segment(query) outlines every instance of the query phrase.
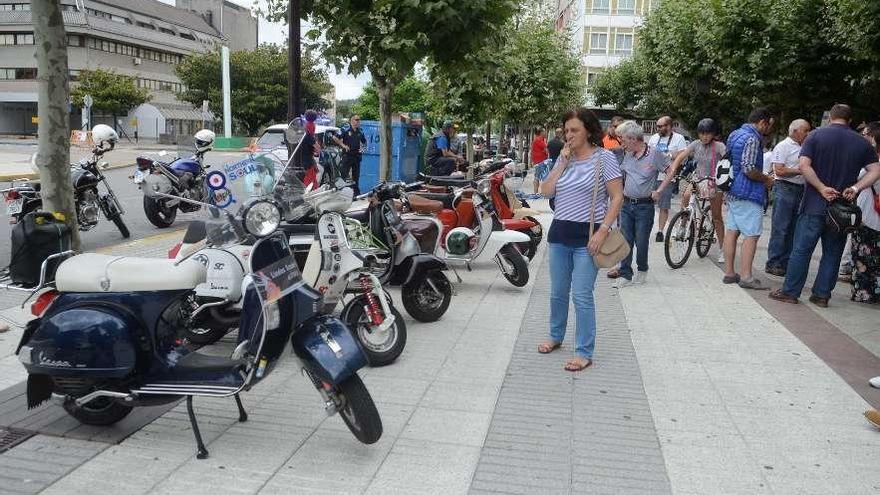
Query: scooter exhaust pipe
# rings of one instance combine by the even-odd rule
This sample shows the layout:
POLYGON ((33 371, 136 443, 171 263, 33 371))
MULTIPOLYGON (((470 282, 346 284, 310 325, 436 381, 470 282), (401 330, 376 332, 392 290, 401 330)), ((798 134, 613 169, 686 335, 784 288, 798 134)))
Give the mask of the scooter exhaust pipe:
POLYGON ((133 395, 129 393, 118 392, 112 391, 100 390, 91 393, 79 398, 75 399, 76 406, 82 406, 95 399, 101 397, 109 397, 121 399, 128 401, 135 399, 133 395))

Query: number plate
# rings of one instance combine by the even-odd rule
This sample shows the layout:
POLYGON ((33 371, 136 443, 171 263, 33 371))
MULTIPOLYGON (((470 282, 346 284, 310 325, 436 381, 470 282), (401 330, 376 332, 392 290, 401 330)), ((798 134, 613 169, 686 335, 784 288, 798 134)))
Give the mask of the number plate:
POLYGON ((23 198, 19 198, 14 200, 7 205, 7 214, 12 215, 21 213, 23 206, 23 198))
POLYGON ((136 170, 133 176, 133 182, 136 184, 140 184, 144 182, 146 177, 146 175, 143 171, 139 170, 136 170))

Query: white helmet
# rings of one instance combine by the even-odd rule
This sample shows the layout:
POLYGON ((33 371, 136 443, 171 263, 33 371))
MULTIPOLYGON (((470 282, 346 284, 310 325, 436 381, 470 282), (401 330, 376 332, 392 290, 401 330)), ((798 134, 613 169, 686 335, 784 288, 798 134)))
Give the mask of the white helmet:
POLYGON ((203 153, 212 150, 214 141, 216 136, 214 132, 207 129, 201 129, 194 135, 194 141, 196 152, 203 153))
POLYGON ((119 137, 116 131, 108 125, 102 124, 98 124, 92 128, 92 139, 96 146, 103 148, 105 147, 105 143, 109 146, 109 150, 116 146, 115 145, 119 137))

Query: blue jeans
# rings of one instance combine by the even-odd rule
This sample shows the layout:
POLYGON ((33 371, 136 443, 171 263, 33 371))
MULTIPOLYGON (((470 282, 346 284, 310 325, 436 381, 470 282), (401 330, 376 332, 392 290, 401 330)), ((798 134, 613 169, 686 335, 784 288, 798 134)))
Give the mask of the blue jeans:
POLYGON ((551 283, 550 339, 555 342, 563 342, 567 327, 570 294, 575 307, 576 315, 576 355, 591 359, 594 352, 596 328, 595 305, 593 292, 598 270, 586 247, 574 247, 559 243, 549 243, 549 260, 551 283))
POLYGON ((650 235, 653 229, 655 208, 653 203, 633 204, 625 200, 619 218, 619 224, 622 233, 629 243, 631 250, 627 257, 622 260, 619 271, 621 277, 631 281, 633 275, 632 264, 633 252, 637 251, 636 260, 637 270, 645 273, 648 269, 648 249, 650 242, 650 235))
POLYGON ((773 190, 774 196, 771 233, 768 248, 768 259, 766 263, 766 268, 786 268, 789 260, 793 245, 795 228, 798 217, 798 212, 804 190, 804 186, 780 180, 776 180, 773 190))
POLYGON ((798 219, 794 235, 793 249, 788 263, 786 275, 782 290, 785 294, 799 298, 806 282, 810 261, 817 244, 821 239, 822 247, 822 254, 816 279, 812 288, 812 295, 829 299, 837 281, 839 265, 846 241, 846 235, 835 232, 825 227, 825 215, 817 215, 801 214, 798 219))

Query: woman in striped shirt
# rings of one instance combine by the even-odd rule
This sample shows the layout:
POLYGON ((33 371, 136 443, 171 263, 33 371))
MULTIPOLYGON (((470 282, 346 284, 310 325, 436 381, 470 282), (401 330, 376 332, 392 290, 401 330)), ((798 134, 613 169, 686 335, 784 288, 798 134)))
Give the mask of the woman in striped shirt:
POLYGON ((574 357, 566 362, 565 369, 569 371, 580 371, 592 365, 596 328, 595 308, 593 292, 598 270, 592 258, 606 238, 622 207, 623 193, 621 173, 618 162, 613 153, 602 148, 603 133, 599 121, 593 112, 585 108, 567 113, 563 119, 566 138, 566 143, 551 173, 540 185, 540 193, 547 197, 555 197, 556 206, 553 220, 548 234, 551 294, 550 338, 538 347, 539 353, 549 353, 560 347, 565 335, 570 296, 576 311, 576 347, 574 357), (594 205, 592 200, 598 170, 602 172, 594 205), (589 232, 591 219, 593 223, 593 232, 589 232))

